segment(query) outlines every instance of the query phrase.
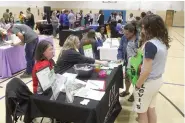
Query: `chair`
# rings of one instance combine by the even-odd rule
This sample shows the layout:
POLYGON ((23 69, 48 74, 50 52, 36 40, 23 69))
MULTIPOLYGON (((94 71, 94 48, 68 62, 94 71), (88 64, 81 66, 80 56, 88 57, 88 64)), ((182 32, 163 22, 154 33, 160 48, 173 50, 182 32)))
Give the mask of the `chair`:
POLYGON ((27 86, 23 81, 17 78, 13 78, 6 86, 5 100, 6 104, 6 123, 16 123, 19 118, 22 119, 22 116, 26 113, 29 101, 29 98, 32 93, 27 86), (13 116, 13 120, 12 118, 13 116))

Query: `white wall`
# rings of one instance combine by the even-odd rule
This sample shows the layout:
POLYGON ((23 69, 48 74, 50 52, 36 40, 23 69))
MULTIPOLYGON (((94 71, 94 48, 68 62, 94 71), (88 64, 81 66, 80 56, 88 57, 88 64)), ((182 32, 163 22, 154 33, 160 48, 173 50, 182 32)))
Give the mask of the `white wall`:
POLYGON ((53 8, 76 8, 81 9, 85 8, 94 9, 115 9, 120 10, 118 9, 125 10, 152 10, 154 11, 159 10, 163 10, 172 9, 177 11, 181 11, 184 10, 184 2, 182 1, 143 1, 117 1, 117 3, 104 3, 101 1, 92 1, 94 2, 88 1, 6 1, 0 1, 0 6, 19 7, 36 7, 50 6, 53 8))

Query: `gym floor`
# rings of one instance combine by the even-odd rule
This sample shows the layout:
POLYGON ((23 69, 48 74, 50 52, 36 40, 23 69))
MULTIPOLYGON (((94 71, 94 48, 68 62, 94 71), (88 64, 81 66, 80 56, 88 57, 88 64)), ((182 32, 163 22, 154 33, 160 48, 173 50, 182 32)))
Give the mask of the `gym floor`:
MULTIPOLYGON (((163 76, 164 84, 160 90, 160 91, 157 98, 156 110, 158 118, 158 123, 184 123, 184 28, 172 27, 170 28, 169 29, 169 34, 172 39, 172 42, 170 43, 171 47, 168 51, 168 57, 167 59, 166 70, 163 76)), ((120 101, 122 106, 122 110, 115 122, 116 123, 136 123, 138 122, 134 119, 137 117, 137 114, 133 112, 132 107, 132 103, 128 102, 127 100, 129 96, 128 96, 124 98, 120 98, 120 101)), ((6 85, 12 78, 7 79, 7 78, 3 79, 0 79, 0 86, 3 88, 0 88, 0 123, 5 123, 5 97, 4 99, 6 85)), ((61 48, 60 48, 58 39, 54 38, 53 37, 55 49, 55 55, 56 53, 54 60, 56 61, 58 57, 61 48)), ((26 79, 22 79, 27 85, 30 89, 32 92, 32 81, 31 77, 26 79)), ((20 77, 20 76, 23 71, 20 72, 15 74, 14 77, 20 77)), ((49 120, 45 120, 46 123, 49 120)), ((21 123, 21 121, 17 122, 21 123)), ((131 89, 130 92, 132 91, 131 89)))

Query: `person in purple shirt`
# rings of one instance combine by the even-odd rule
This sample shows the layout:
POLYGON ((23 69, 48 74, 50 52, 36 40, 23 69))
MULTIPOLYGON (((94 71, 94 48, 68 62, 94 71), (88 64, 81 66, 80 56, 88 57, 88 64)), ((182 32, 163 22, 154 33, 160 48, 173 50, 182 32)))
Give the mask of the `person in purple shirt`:
POLYGON ((61 12, 60 16, 59 17, 60 29, 60 30, 63 29, 63 18, 65 9, 64 11, 64 8, 61 12))
POLYGON ((123 34, 122 31, 122 27, 121 20, 118 20, 118 22, 116 26, 116 30, 119 34, 123 34))

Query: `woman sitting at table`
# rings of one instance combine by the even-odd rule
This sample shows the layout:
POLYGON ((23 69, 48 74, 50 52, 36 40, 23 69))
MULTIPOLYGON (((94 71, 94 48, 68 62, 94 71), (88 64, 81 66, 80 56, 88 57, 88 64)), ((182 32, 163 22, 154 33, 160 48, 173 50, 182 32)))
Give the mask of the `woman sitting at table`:
POLYGON ((102 39, 103 43, 107 38, 107 34, 105 32, 105 27, 104 26, 100 26, 97 30, 97 32, 98 32, 96 36, 98 37, 96 38, 100 38, 101 41, 102 39))
POLYGON ((42 93, 41 87, 40 87, 37 76, 36 75, 37 72, 46 67, 50 67, 48 68, 53 69, 54 63, 53 59, 52 59, 54 55, 52 54, 54 54, 53 51, 53 47, 51 43, 47 41, 41 41, 38 45, 35 52, 35 58, 36 62, 33 69, 32 73, 33 87, 33 91, 34 93, 38 93, 38 94, 42 93))
POLYGON ((79 50, 80 53, 84 55, 84 51, 83 46, 91 44, 93 53, 93 58, 98 59, 99 59, 99 54, 98 47, 99 47, 103 46, 103 42, 102 39, 96 36, 96 32, 92 29, 93 30, 89 30, 89 32, 82 37, 84 38, 82 38, 79 50))
POLYGON ((98 64, 105 65, 105 67, 108 63, 104 61, 102 61, 96 60, 92 58, 86 57, 80 54, 78 48, 79 50, 80 42, 78 37, 77 36, 71 35, 70 35, 66 40, 61 51, 56 64, 55 69, 55 73, 60 73, 60 74, 64 73, 64 72, 72 67, 76 64, 85 63, 94 64, 98 64))

